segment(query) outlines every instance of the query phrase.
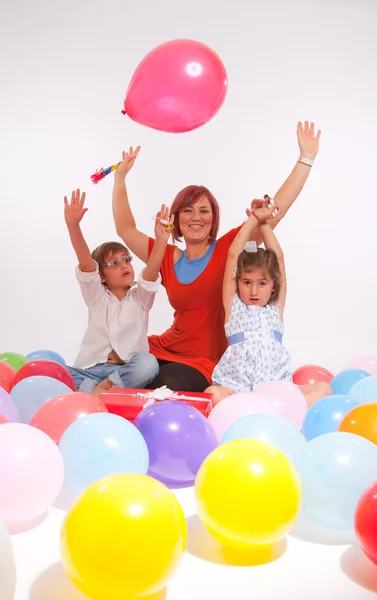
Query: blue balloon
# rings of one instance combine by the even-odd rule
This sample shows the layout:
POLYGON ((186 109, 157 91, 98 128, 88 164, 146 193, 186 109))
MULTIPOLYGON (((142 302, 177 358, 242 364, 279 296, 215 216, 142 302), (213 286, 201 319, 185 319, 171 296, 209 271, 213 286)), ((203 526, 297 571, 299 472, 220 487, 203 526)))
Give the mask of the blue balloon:
POLYGON ((350 391, 349 396, 360 403, 360 404, 372 402, 377 402, 377 376, 370 376, 359 381, 352 387, 350 391))
POLYGON ((338 431, 340 423, 348 412, 360 404, 358 401, 354 400, 349 396, 343 395, 331 395, 323 398, 313 404, 309 409, 305 417, 302 428, 302 432, 308 441, 319 436, 324 434, 338 431))
POLYGON ((354 525, 354 515, 357 504, 361 496, 368 486, 377 480, 377 446, 360 436, 343 432, 336 432, 322 435, 308 442, 305 450, 301 453, 297 464, 297 468, 301 481, 303 494, 302 509, 303 513, 311 520, 333 530, 352 532, 354 525))
POLYGON ((36 412, 51 399, 63 394, 72 393, 72 389, 60 381, 50 377, 44 376, 34 376, 23 379, 16 384, 11 391, 10 394, 18 410, 21 423, 28 424, 36 412))
POLYGON ((147 474, 149 463, 149 457, 147 445, 141 434, 135 426, 120 416, 108 413, 94 413, 80 418, 67 428, 60 441, 59 448, 63 456, 65 468, 65 484, 73 492, 78 494, 85 490, 88 486, 106 476, 121 473, 147 474))
POLYGON ((291 460, 296 463, 301 451, 306 447, 307 443, 301 432, 289 421, 279 416, 271 414, 251 414, 239 419, 230 426, 222 437, 221 444, 234 440, 243 438, 254 439, 268 443, 278 448, 291 460))
POLYGON ((37 350, 30 353, 26 355, 28 361, 44 359, 54 361, 62 365, 62 366, 66 366, 66 362, 62 356, 55 352, 50 350, 45 350, 37 350))
POLYGON ((331 380, 330 385, 335 395, 347 395, 355 384, 356 383, 364 378, 370 377, 370 373, 367 372, 361 369, 347 369, 339 373, 331 380))

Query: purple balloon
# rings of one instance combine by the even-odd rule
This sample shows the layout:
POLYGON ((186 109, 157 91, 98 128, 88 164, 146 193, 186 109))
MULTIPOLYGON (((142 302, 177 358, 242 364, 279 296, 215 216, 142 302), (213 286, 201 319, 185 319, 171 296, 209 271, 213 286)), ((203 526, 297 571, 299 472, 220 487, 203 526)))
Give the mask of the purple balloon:
POLYGON ((0 413, 10 422, 19 422, 19 413, 17 408, 14 402, 9 393, 8 393, 0 386, 0 413))
POLYGON ((192 484, 201 465, 205 459, 219 444, 214 430, 206 418, 195 408, 183 402, 174 400, 155 403, 142 411, 135 420, 135 425, 144 437, 148 447, 150 459, 149 475, 168 484, 192 484))

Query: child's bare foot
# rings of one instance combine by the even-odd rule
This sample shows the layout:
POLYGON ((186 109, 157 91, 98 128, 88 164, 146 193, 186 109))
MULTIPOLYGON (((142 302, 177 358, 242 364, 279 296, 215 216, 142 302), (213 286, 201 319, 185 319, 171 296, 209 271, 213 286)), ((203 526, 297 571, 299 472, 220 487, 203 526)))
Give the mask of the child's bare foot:
POLYGON ((106 390, 98 385, 97 385, 93 387, 91 394, 95 396, 96 397, 98 397, 103 394, 106 390))
POLYGON ((103 381, 98 384, 98 387, 104 388, 106 390, 111 388, 112 387, 112 383, 109 378, 107 378, 103 380, 103 381))
POLYGON ((317 383, 302 385, 298 386, 304 394, 306 398, 309 408, 316 402, 326 396, 333 394, 332 388, 328 383, 322 382, 317 383))
POLYGON ((211 386, 207 388, 206 387, 205 392, 208 393, 212 394, 213 398, 213 407, 217 405, 220 401, 232 394, 233 394, 237 393, 232 389, 220 386, 211 386))
POLYGON ((92 395, 98 397, 106 391, 112 387, 112 383, 109 379, 105 379, 93 388, 92 393, 92 395))

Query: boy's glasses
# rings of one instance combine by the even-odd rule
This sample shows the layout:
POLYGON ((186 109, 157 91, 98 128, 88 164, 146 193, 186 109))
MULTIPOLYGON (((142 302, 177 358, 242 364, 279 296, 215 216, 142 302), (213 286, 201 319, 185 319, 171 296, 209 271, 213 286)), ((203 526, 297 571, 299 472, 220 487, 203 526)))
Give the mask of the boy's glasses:
POLYGON ((132 262, 132 256, 128 256, 118 260, 111 260, 103 266, 106 267, 107 267, 111 269, 115 268, 122 264, 128 264, 132 262))

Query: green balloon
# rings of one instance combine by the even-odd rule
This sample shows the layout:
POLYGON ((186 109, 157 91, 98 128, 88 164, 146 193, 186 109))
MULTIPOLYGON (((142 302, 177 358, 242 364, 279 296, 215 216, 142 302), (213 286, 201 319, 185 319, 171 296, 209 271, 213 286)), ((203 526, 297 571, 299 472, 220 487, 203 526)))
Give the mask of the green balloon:
POLYGON ((12 352, 4 352, 6 353, 0 354, 0 360, 9 364, 17 371, 25 364, 28 362, 27 358, 24 356, 18 353, 12 352))

